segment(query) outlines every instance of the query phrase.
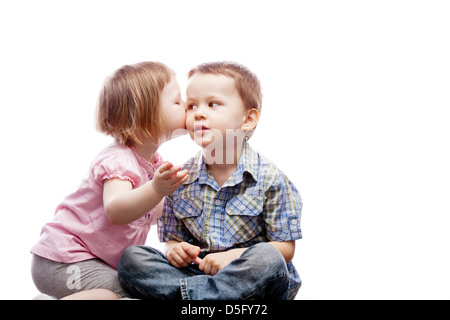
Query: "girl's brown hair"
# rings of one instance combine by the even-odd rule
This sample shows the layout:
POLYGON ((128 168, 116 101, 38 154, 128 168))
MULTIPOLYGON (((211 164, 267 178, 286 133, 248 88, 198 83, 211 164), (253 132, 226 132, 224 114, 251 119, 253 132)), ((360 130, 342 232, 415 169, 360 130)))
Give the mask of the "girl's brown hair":
POLYGON ((161 93, 164 88, 175 76, 174 72, 169 68, 163 64, 158 62, 142 62, 132 65, 125 65, 114 72, 110 77, 105 80, 104 84, 99 96, 97 110, 97 128, 99 131, 112 136, 118 140, 122 145, 133 146, 141 144, 150 139, 157 144, 164 132, 166 122, 161 111, 161 93))

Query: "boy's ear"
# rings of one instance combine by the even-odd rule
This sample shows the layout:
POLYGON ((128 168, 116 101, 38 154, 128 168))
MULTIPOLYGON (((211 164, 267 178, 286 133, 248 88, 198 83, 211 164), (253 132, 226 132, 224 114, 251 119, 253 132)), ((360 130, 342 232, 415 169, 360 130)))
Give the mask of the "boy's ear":
POLYGON ((259 114, 258 110, 253 108, 254 109, 247 110, 245 118, 241 128, 243 131, 247 131, 255 129, 257 124, 259 120, 259 114))

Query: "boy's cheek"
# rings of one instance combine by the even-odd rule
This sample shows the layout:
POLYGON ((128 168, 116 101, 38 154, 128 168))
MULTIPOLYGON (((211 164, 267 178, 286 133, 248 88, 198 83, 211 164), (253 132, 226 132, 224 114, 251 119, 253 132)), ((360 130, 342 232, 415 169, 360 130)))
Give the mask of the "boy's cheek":
POLYGON ((186 113, 185 122, 185 128, 191 133, 192 130, 193 132, 193 122, 194 122, 191 116, 186 113))

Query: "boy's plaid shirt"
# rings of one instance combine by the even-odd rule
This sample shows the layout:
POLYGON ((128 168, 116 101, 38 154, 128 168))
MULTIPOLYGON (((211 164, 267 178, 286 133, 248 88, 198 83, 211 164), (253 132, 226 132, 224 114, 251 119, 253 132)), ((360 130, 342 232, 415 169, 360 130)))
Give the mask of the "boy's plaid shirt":
MULTIPOLYGON (((166 197, 162 216, 158 221, 159 239, 165 242, 172 240, 189 242, 202 248, 201 256, 214 252, 225 251, 232 248, 247 247, 260 242, 277 241, 290 241, 302 238, 300 223, 302 204, 300 196, 296 188, 276 166, 256 152, 245 142, 241 157, 236 170, 220 189, 208 170, 201 151, 193 158, 188 161, 182 168, 189 170, 189 179, 171 196, 166 197)), ((290 262, 288 268, 291 274, 291 292, 295 295, 300 285, 300 278, 290 262)))

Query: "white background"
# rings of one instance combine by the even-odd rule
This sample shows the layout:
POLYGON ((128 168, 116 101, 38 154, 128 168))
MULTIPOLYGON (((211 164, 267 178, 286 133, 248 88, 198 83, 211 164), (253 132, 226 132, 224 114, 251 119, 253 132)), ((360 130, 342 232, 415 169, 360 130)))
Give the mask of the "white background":
MULTIPOLYGON (((279 166, 298 187, 304 202, 302 225, 304 239, 298 241, 294 261, 304 282, 297 299, 449 299, 450 189, 449 115, 450 101, 450 6, 447 1, 286 1, 243 0, 213 1, 48 1, 2 1, 0 5, 0 104, 1 170, 0 299, 31 299, 38 293, 30 277, 30 249, 38 238, 41 226, 51 219, 56 205, 77 187, 95 154, 112 140, 95 131, 93 118, 97 95, 105 77, 122 65, 147 60, 162 61, 175 70, 184 92, 187 70, 199 63, 218 60, 232 60, 244 64, 256 73, 262 82, 264 94, 262 116, 251 145, 279 166)), ((180 164, 198 150, 187 136, 166 143, 160 150, 165 158, 180 164)), ((152 228, 149 244, 158 245, 152 228)))

